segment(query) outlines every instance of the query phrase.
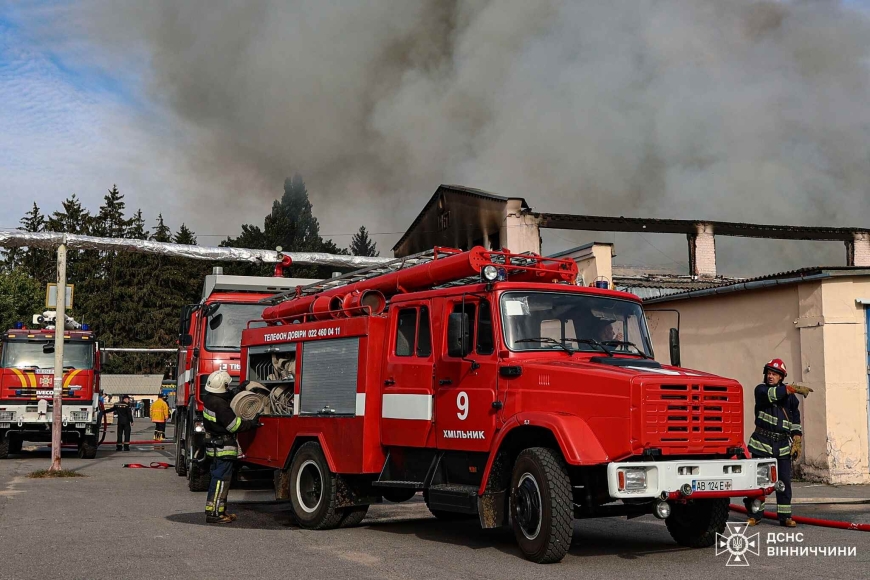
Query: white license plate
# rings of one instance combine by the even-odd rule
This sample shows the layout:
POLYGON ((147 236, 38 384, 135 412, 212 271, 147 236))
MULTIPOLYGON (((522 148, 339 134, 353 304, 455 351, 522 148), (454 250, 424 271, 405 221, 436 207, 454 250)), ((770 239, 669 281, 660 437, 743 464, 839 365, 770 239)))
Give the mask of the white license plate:
POLYGON ((75 426, 78 429, 83 429, 86 427, 86 423, 76 423, 75 426))
POLYGON ((731 491, 733 488, 732 480, 728 479, 723 479, 719 480, 692 480, 692 487, 693 491, 731 491))
POLYGON ((9 423, 0 423, 0 428, 10 428, 11 424, 9 423))

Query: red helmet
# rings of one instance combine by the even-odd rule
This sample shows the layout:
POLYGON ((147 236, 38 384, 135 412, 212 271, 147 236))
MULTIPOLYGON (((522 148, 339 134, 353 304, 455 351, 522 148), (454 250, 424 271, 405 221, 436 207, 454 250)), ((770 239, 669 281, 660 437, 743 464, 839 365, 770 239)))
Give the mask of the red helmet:
POLYGON ((764 367, 764 372, 771 371, 775 372, 781 375, 783 379, 787 377, 787 371, 785 363, 780 359, 776 358, 768 362, 764 367))

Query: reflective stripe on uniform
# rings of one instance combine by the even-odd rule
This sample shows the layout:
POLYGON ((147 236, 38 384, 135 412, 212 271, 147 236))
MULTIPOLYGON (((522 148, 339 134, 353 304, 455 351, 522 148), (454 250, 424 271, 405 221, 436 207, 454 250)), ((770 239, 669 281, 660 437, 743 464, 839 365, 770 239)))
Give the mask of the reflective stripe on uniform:
POLYGON ((756 449, 766 453, 773 454, 773 450, 771 446, 764 443, 758 441, 752 436, 749 441, 748 446, 756 449))
POLYGON ((792 423, 791 424, 791 431, 802 432, 802 428, 800 424, 792 423))
POLYGON ((212 448, 208 448, 206 452, 209 457, 238 457, 238 451, 235 447, 231 449, 220 449, 216 451, 212 448))
POLYGON ((778 505, 777 508, 777 513, 787 514, 791 514, 792 510, 791 505, 778 505))
POLYGON ((215 414, 211 411, 207 409, 203 409, 203 415, 204 419, 205 419, 212 422, 217 422, 217 419, 215 414))
POLYGON ((758 418, 765 422, 775 426, 778 425, 779 421, 776 417, 762 411, 758 413, 758 418))
POLYGON ((791 452, 791 447, 787 446, 785 446, 780 449, 780 451, 779 455, 782 456, 786 456, 790 454, 791 452))
POLYGON ((242 422, 241 418, 237 417, 236 417, 234 421, 227 427, 227 429, 230 433, 234 433, 238 430, 242 423, 242 422))
POLYGON ((768 390, 768 397, 770 401, 771 402, 775 402, 778 400, 777 393, 777 387, 770 387, 768 390))

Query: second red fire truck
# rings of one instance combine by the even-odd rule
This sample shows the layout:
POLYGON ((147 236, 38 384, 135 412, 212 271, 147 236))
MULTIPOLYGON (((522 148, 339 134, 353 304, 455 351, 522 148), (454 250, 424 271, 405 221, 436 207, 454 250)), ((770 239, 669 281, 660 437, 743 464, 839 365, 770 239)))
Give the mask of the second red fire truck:
POLYGON ((465 252, 437 249, 433 253, 285 293, 242 333, 241 380, 254 382, 258 392, 293 389, 293 406, 281 415, 261 416, 261 428, 239 435, 244 461, 274 469, 277 498, 290 500, 294 518, 303 528, 326 529, 360 522, 372 502, 408 500, 420 491, 432 513, 440 519, 476 517, 484 528, 511 525, 521 552, 530 560, 543 563, 561 561, 571 544, 574 518, 653 515, 664 520, 671 535, 681 546, 710 546, 725 527, 730 496, 762 499, 778 486, 775 460, 743 458, 743 390, 735 380, 656 362, 641 302, 633 294, 574 285, 578 270, 573 262, 478 248, 465 252))

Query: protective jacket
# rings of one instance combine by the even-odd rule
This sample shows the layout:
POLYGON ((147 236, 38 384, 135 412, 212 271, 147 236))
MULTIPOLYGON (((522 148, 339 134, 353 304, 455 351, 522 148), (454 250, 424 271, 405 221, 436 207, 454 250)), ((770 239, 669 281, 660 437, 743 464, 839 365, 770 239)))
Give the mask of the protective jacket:
POLYGON ((105 413, 114 413, 117 417, 117 421, 119 425, 129 425, 133 423, 133 412, 132 407, 129 403, 119 402, 112 407, 105 410, 105 413))
POLYGON ((169 414, 169 409, 167 403, 159 398, 150 406, 150 417, 153 422, 158 423, 164 423, 168 420, 169 414))
POLYGON ((236 441, 236 433, 252 429, 256 427, 255 421, 241 419, 235 414, 230 405, 232 395, 228 393, 220 394, 205 392, 203 396, 203 411, 204 425, 207 434, 206 451, 209 456, 227 459, 234 459, 238 457, 238 449, 236 441))
POLYGON ((775 386, 760 383, 755 389, 755 431, 751 437, 748 444, 752 452, 768 457, 776 457, 789 455, 791 451, 790 437, 802 434, 802 430, 799 403, 796 395, 789 393, 785 384, 781 383, 775 386))

